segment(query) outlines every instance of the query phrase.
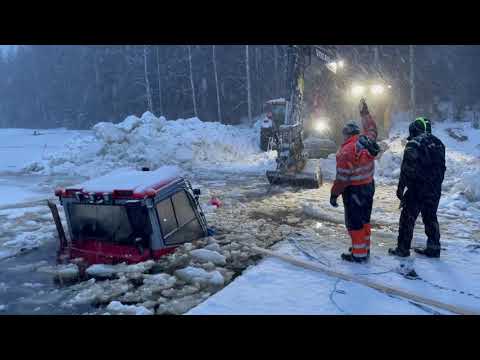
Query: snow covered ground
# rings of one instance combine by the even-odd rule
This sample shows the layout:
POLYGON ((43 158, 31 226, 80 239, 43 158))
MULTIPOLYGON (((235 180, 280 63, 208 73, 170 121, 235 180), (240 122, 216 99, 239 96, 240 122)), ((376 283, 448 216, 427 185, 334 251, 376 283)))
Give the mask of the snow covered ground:
POLYGON ((34 135, 35 130, 29 129, 0 129, 0 206, 4 206, 24 202, 35 201, 46 198, 47 192, 50 192, 51 188, 39 185, 46 178, 36 176, 33 174, 24 174, 23 169, 27 164, 45 159, 64 149, 67 142, 76 137, 80 138, 89 132, 87 131, 73 131, 62 129, 42 130, 38 131, 39 135, 34 135))
MULTIPOLYGON (((396 259, 386 256, 387 247, 394 246, 399 214, 395 188, 408 122, 397 121, 387 143, 388 149, 377 163, 377 187, 373 215, 373 236, 372 261, 366 266, 346 264, 339 261, 339 254, 348 247, 349 240, 343 225, 343 208, 333 209, 328 205, 329 183, 317 190, 268 189, 262 171, 274 167, 274 154, 262 153, 259 149, 258 128, 228 126, 217 123, 204 123, 197 119, 170 121, 146 113, 140 118, 131 116, 119 124, 98 123, 91 131, 44 130, 40 136, 32 136, 33 130, 0 129, 0 274, 0 311, 51 313, 61 308, 67 312, 88 311, 69 307, 81 295, 91 299, 112 299, 106 313, 151 314, 152 307, 134 306, 124 299, 138 298, 141 294, 126 287, 124 293, 115 293, 115 287, 127 285, 125 278, 112 282, 85 282, 60 290, 52 287, 51 280, 34 270, 22 273, 22 278, 10 277, 12 269, 31 267, 35 269, 53 261, 56 244, 55 228, 47 208, 42 201, 52 196, 54 187, 59 184, 72 185, 82 179, 100 175, 114 169, 148 166, 155 169, 163 165, 176 165, 201 188, 204 204, 211 195, 220 198, 224 206, 218 209, 205 208, 209 223, 239 244, 244 239, 255 240, 258 245, 266 246, 283 239, 274 250, 307 259, 289 239, 294 235, 302 248, 336 270, 353 274, 361 273, 370 280, 390 285, 452 304, 471 307, 480 312, 480 264, 478 256, 480 249, 480 199, 479 180, 480 132, 466 123, 434 123, 434 132, 447 146, 447 174, 439 214, 444 251, 440 260, 415 259, 415 269, 424 280, 409 281, 392 271, 399 264, 396 259), (453 132, 457 137, 468 136, 468 141, 457 141, 448 134, 453 132), (21 253, 26 255, 11 258, 21 253)), ((275 259, 266 258, 189 312, 196 314, 427 314, 443 310, 421 308, 405 300, 391 297, 360 285, 334 279, 319 273, 295 267, 275 259)), ((334 176, 335 156, 322 160, 322 170, 327 180, 334 176)), ((217 260, 241 256, 243 251, 223 249, 217 260)), ((188 305, 177 303, 175 311, 185 311, 202 300, 188 298, 188 305)), ((419 224, 414 235, 418 244, 424 243, 423 227, 419 224)), ((198 249, 189 255, 194 259, 204 256, 205 251, 198 249)), ((194 262, 192 271, 202 273, 194 262)))
MULTIPOLYGON (((390 188, 391 195, 377 194, 373 213, 374 221, 380 228, 374 229, 372 237, 372 261, 366 266, 344 263, 338 259, 342 247, 324 239, 329 236, 324 233, 317 239, 303 237, 303 252, 289 242, 281 242, 276 251, 312 261, 311 256, 321 255, 319 260, 332 269, 351 274, 366 274, 369 280, 454 305, 462 306, 480 313, 480 288, 478 284, 480 273, 480 261, 478 254, 480 242, 480 130, 472 128, 471 123, 446 122, 434 124, 433 133, 443 141, 447 149, 447 170, 442 199, 438 213, 442 232, 442 245, 444 249, 441 260, 432 260, 419 257, 414 258, 414 267, 423 280, 407 280, 394 271, 400 264, 396 259, 386 256, 387 247, 394 245, 399 214, 397 200, 394 196, 405 141, 408 131, 408 122, 398 118, 386 143, 388 149, 377 162, 376 173, 377 183, 390 188), (379 204, 380 197, 393 205, 379 204), (461 142, 462 136, 469 138, 461 142)), ((391 314, 413 314, 446 313, 442 310, 419 306, 407 301, 389 296, 355 283, 340 281, 322 274, 290 265, 277 259, 267 258, 257 266, 248 270, 228 286, 192 310, 188 314, 391 314)), ((341 213, 328 208, 324 203, 313 200, 304 208, 310 216, 317 216, 321 221, 317 225, 320 229, 331 223, 342 224, 341 213)), ((329 159, 322 160, 322 169, 327 179, 333 179, 335 172, 335 157, 331 155, 329 159)), ((415 233, 415 240, 418 245, 425 243, 425 236, 419 219, 415 233)))
POLYGON ((34 135, 34 129, 0 129, 0 259, 9 257, 23 251, 35 248, 47 241, 53 240, 54 228, 50 223, 49 210, 45 203, 46 199, 53 197, 53 189, 58 182, 62 182, 65 178, 53 179, 45 176, 29 173, 22 171, 26 164, 36 161, 40 161, 46 157, 64 149, 65 144, 73 138, 83 136, 89 132, 79 131, 71 131, 64 129, 40 130, 38 135, 34 135))
MULTIPOLYGON (((359 315, 378 314, 451 314, 447 311, 429 306, 422 307, 401 298, 388 295, 354 282, 344 281, 316 272, 298 267, 275 258, 267 258, 258 265, 248 270, 227 287, 190 311, 188 315, 200 315, 211 314, 215 315, 238 314, 258 315, 265 314, 300 314, 355 314, 359 315)), ((325 251, 317 247, 316 251, 321 252, 323 259, 332 263, 330 268, 343 273, 365 277, 373 282, 453 305, 460 306, 480 314, 480 271, 480 263, 477 251, 473 251, 468 247, 448 246, 448 254, 439 261, 417 257, 413 266, 424 280, 407 280, 393 270, 399 265, 397 260, 386 256, 385 249, 381 253, 373 254, 373 258, 367 266, 341 263, 338 251, 325 251)), ((283 243, 274 250, 307 261, 313 261, 290 243, 283 243)))
POLYGON ((36 161, 41 161, 64 149, 66 143, 70 141, 73 137, 85 135, 89 131, 75 131, 63 129, 37 130, 41 135, 33 135, 35 130, 31 129, 0 129, 0 173, 7 172, 17 172, 23 168, 26 164, 36 161))
MULTIPOLYGON (((278 228, 286 227, 283 237, 285 241, 278 243, 273 250, 302 259, 317 262, 339 272, 363 276, 374 282, 404 290, 439 301, 469 308, 480 313, 480 288, 479 284, 480 268, 480 222, 476 219, 439 213, 443 251, 441 260, 414 257, 414 267, 423 280, 407 280, 394 271, 401 264, 397 259, 387 255, 387 249, 395 245, 399 219, 398 200, 392 197, 395 191, 395 186, 377 185, 373 214, 372 257, 368 265, 349 264, 341 261, 339 255, 349 247, 350 241, 343 225, 343 208, 332 209, 328 203, 330 184, 319 189, 297 192, 290 191, 280 192, 246 204, 253 212, 252 217, 265 219, 278 228)), ((391 297, 361 285, 337 280, 326 275, 290 265, 277 259, 267 258, 254 267, 250 268, 225 288, 187 314, 387 314, 447 313, 441 309, 421 308, 404 300, 391 297)), ((414 240, 417 245, 425 245, 424 228, 419 219, 415 231, 414 240)), ((257 238, 264 235, 257 229, 257 238)))

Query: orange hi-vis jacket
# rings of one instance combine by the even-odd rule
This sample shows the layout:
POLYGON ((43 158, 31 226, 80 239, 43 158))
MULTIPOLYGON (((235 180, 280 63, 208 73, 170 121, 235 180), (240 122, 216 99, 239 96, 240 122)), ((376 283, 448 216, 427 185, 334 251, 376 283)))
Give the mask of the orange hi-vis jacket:
MULTIPOLYGON (((346 187, 368 184, 373 181, 374 171, 374 161, 375 157, 370 154, 367 149, 362 146, 359 142, 359 135, 355 135, 348 138, 341 146, 336 155, 336 177, 331 191, 332 195, 338 196, 342 194, 346 187)), ((377 126, 371 115, 367 114, 362 116, 362 134, 368 137, 372 140, 376 141, 377 137, 377 126)))

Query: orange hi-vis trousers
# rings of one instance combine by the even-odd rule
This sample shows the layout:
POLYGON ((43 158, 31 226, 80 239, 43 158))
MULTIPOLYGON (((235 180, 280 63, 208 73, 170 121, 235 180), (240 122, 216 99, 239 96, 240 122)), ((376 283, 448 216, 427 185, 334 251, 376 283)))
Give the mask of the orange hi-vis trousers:
POLYGON ((352 255, 358 258, 368 257, 369 245, 369 241, 364 228, 360 229, 362 230, 355 230, 349 231, 352 241, 352 255))

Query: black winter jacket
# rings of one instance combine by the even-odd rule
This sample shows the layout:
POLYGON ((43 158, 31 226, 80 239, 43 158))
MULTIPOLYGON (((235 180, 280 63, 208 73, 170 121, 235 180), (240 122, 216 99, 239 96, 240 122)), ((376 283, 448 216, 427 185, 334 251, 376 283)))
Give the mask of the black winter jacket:
POLYGON ((403 160, 401 167, 401 172, 398 186, 399 192, 403 193, 405 186, 411 194, 412 192, 417 199, 439 199, 441 195, 441 187, 443 182, 446 169, 445 162, 445 147, 441 140, 431 134, 423 134, 408 141, 405 147, 403 160))

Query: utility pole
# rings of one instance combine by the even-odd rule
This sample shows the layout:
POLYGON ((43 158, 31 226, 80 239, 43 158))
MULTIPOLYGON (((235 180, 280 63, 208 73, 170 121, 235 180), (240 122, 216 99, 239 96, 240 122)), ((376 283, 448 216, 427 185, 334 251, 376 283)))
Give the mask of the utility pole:
POLYGON ((414 49, 414 45, 410 45, 409 47, 410 53, 410 108, 412 115, 412 120, 415 118, 416 114, 415 90, 415 60, 414 49))

